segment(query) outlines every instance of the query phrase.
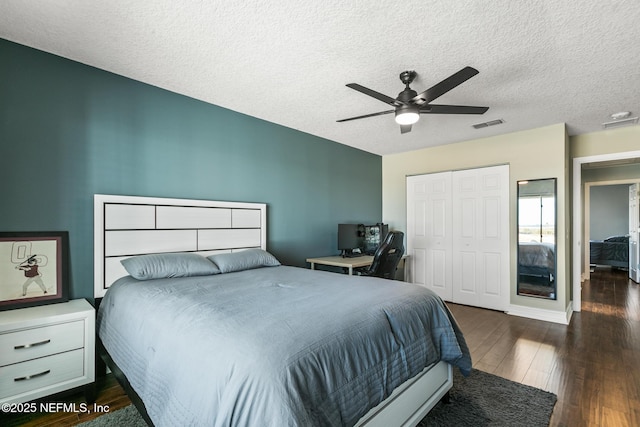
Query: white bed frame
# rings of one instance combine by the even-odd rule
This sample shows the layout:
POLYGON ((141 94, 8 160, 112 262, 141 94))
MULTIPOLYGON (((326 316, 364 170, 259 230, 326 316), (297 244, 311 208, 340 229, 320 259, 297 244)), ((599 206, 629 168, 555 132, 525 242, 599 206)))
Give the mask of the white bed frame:
MULTIPOLYGON (((256 248, 266 249, 266 204, 251 203, 142 197, 96 194, 94 198, 94 237, 95 271, 94 296, 101 299, 112 282, 127 274, 119 261, 128 257, 146 254, 173 252, 193 252, 205 255, 256 248)), ((415 426, 451 388, 453 383, 451 365, 440 362, 425 369, 417 376, 398 387, 391 396, 370 411, 357 423, 356 427, 406 427, 415 426)))
POLYGON ((205 256, 213 254, 253 248, 266 249, 266 204, 123 196, 104 195, 96 194, 94 198, 94 296, 98 298, 103 297, 109 286, 119 278, 128 275, 119 261, 128 257, 147 254, 174 252, 194 252, 205 256))

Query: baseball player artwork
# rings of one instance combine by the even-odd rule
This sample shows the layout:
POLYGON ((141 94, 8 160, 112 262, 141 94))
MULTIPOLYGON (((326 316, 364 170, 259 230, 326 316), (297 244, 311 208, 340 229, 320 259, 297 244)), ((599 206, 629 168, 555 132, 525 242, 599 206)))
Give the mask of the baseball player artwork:
POLYGON ((16 308, 66 301, 66 266, 67 232, 38 232, 36 233, 0 233, 0 310, 16 308))

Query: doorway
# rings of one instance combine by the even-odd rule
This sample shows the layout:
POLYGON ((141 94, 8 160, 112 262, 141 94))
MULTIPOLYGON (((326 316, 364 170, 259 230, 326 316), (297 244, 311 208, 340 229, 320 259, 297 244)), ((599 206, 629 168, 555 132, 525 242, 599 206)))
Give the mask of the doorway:
POLYGON ((622 164, 636 162, 640 157, 640 151, 634 151, 632 152, 625 152, 582 157, 573 159, 573 199, 572 204, 573 218, 572 241, 572 298, 574 311, 581 311, 582 295, 581 297, 582 282, 589 270, 589 254, 588 235, 585 230, 585 215, 588 215, 588 206, 584 205, 585 194, 583 190, 582 174, 584 165, 597 163, 622 164))
POLYGON ((590 280, 594 264, 609 266, 613 268, 628 268, 628 260, 621 251, 622 247, 628 248, 628 240, 625 236, 629 234, 629 186, 640 181, 640 171, 637 178, 620 180, 585 182, 585 207, 584 220, 585 240, 589 245, 589 262, 592 268, 585 268, 584 275, 584 280, 590 280), (600 253, 603 247, 605 253, 600 253))

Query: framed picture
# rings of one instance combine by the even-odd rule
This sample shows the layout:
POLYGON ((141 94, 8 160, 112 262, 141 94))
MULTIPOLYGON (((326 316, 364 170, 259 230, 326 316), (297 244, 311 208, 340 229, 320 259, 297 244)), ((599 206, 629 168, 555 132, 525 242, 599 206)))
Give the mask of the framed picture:
POLYGON ((68 232, 64 231, 55 232, 0 232, 0 311, 18 308, 55 303, 68 301, 68 232))

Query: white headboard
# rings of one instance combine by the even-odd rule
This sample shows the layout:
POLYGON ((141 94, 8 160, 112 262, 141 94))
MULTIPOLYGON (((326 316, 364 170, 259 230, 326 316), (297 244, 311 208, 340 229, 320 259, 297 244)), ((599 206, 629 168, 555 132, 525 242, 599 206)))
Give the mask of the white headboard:
POLYGON ((94 202, 94 297, 99 298, 103 296, 110 285, 119 278, 128 275, 119 260, 138 255, 171 252, 195 252, 205 256, 216 253, 253 248, 266 249, 266 204, 253 203, 195 200, 108 195, 95 194, 94 202))

